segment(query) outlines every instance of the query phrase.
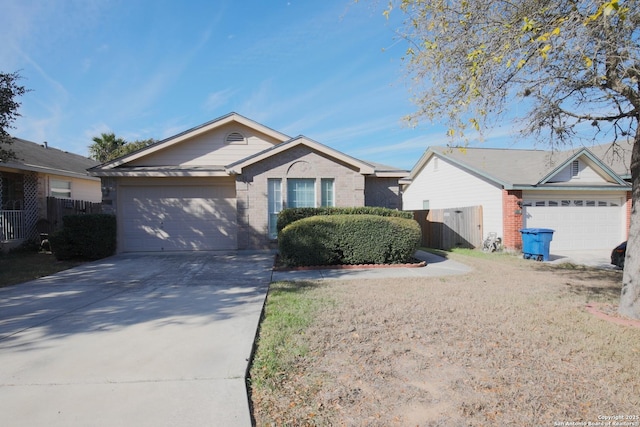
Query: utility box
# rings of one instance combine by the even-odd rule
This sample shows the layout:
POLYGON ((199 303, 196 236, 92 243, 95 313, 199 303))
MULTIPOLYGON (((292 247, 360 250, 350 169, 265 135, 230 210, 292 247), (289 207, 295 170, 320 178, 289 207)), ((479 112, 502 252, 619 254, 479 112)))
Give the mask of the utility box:
POLYGON ((523 248, 522 250, 524 259, 534 259, 538 261, 548 261, 549 257, 550 243, 553 237, 554 230, 543 228, 526 228, 519 230, 522 236, 523 248))

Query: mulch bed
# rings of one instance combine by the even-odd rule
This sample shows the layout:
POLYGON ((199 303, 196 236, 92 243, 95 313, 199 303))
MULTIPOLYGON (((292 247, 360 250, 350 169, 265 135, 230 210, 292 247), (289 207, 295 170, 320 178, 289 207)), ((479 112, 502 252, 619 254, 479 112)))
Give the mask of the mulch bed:
POLYGON ((307 266, 291 267, 283 265, 278 255, 275 256, 273 271, 298 271, 319 270, 334 269, 343 270, 366 269, 393 268, 417 268, 424 267, 428 264, 425 261, 414 258, 407 263, 389 264, 368 264, 346 265, 342 264, 338 265, 327 265, 307 266))

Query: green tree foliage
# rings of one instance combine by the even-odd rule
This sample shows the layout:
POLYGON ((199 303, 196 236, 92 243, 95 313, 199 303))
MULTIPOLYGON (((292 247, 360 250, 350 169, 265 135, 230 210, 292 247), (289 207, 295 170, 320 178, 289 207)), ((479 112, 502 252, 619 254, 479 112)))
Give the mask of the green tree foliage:
POLYGON ((18 110, 21 104, 15 98, 24 95, 27 91, 24 86, 20 86, 17 82, 21 77, 18 72, 8 73, 4 73, 0 72, 0 161, 4 161, 15 158, 15 154, 8 148, 2 146, 11 143, 11 138, 8 129, 13 128, 12 124, 19 115, 18 110))
POLYGON ((114 133, 102 133, 101 135, 93 138, 93 143, 89 147, 90 157, 97 161, 104 163, 118 156, 116 154, 127 142, 121 138, 117 138, 114 133))
POLYGON ((143 140, 138 140, 131 142, 126 142, 115 154, 114 158, 126 155, 138 150, 142 149, 156 142, 153 138, 149 139, 143 140))
POLYGON ((90 157, 102 163, 115 159, 143 148, 155 142, 155 139, 138 140, 131 142, 127 142, 122 138, 116 137, 114 133, 103 133, 98 137, 93 137, 93 143, 89 147, 90 157))
POLYGON ((279 232, 291 223, 304 218, 320 215, 373 215, 389 217, 397 217, 409 219, 413 219, 413 213, 406 211, 400 211, 393 209, 369 206, 361 206, 359 207, 323 207, 313 208, 309 207, 303 208, 286 208, 279 213, 277 223, 277 230, 279 232))
POLYGON ((59 260, 79 259, 96 260, 113 255, 116 249, 116 216, 104 214, 80 214, 64 216, 62 229, 52 234, 49 239, 54 256, 59 260))
POLYGON ((386 15, 399 8, 406 20, 400 34, 409 44, 405 59, 417 108, 409 121, 446 120, 451 138, 464 138, 469 129, 480 131, 500 121, 516 104, 522 113, 523 132, 555 146, 586 135, 594 136, 603 131, 614 141, 629 138, 634 140, 631 165, 634 205, 632 214, 620 309, 623 314, 640 319, 640 212, 637 201, 640 197, 640 39, 640 0, 401 0, 390 2, 386 15))
POLYGON ((421 239, 421 228, 415 220, 406 218, 365 214, 323 214, 293 221, 279 233, 278 240, 279 250, 283 261, 291 266, 328 265, 341 264, 351 265, 360 264, 389 264, 406 262, 413 256, 421 239))
POLYGON ((542 136, 544 141, 553 143, 571 142, 585 127, 580 124, 592 124, 596 132, 609 123, 617 136, 635 136, 640 105, 639 78, 640 6, 637 0, 581 0, 577 1, 519 0, 404 0, 398 3, 406 18, 403 34, 410 44, 404 59, 412 79, 414 99, 418 108, 409 120, 444 119, 448 122, 450 136, 459 136, 469 129, 481 130, 503 118, 503 113, 513 113, 511 107, 518 101, 526 126, 524 132, 542 136))

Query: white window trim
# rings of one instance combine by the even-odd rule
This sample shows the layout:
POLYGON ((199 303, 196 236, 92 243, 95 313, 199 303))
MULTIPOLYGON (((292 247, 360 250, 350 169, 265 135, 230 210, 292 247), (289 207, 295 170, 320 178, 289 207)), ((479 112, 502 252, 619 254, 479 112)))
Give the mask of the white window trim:
POLYGON ((314 191, 313 198, 313 206, 309 206, 314 208, 318 207, 318 178, 287 178, 286 183, 286 204, 288 208, 294 208, 294 207, 289 199, 290 192, 289 183, 294 180, 302 180, 313 181, 313 187, 314 191))
POLYGON ((73 185, 71 180, 54 179, 50 179, 49 184, 50 188, 49 189, 49 193, 51 197, 70 199, 72 198, 72 187, 73 185), (68 188, 59 187, 53 186, 59 183, 68 183, 68 188), (69 195, 62 195, 63 193, 69 195), (53 194, 57 192, 59 194, 53 194))
POLYGON ((268 178, 268 194, 267 223, 269 238, 272 239, 277 239, 277 215, 283 208, 283 202, 282 179, 278 178, 268 178), (278 183, 279 200, 275 200, 272 198, 276 195, 272 191, 271 183, 277 183, 278 183), (276 209, 272 209, 272 202, 279 206, 279 211, 276 206, 276 209))
POLYGON ((323 207, 335 207, 336 200, 335 187, 335 179, 333 178, 321 178, 320 181, 320 190, 321 194, 320 201, 320 205, 323 207), (331 184, 331 197, 330 204, 325 205, 324 203, 323 205, 324 197, 324 190, 323 183, 325 183, 326 182, 331 184))

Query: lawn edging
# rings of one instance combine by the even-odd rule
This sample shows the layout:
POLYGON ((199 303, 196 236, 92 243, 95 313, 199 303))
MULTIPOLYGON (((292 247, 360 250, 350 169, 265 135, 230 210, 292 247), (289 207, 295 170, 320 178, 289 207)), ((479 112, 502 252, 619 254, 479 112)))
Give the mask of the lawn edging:
POLYGON ((603 310, 604 306, 609 306, 601 303, 589 303, 585 305, 586 311, 600 319, 616 324, 629 327, 640 328, 640 320, 631 319, 626 317, 621 316, 617 314, 609 314, 610 310, 603 310))

